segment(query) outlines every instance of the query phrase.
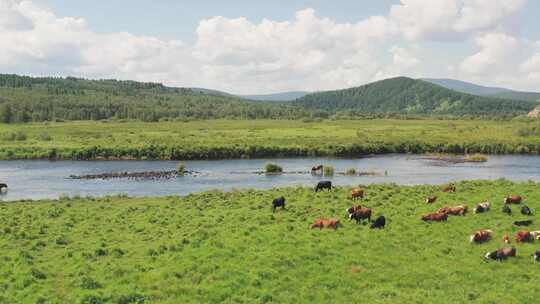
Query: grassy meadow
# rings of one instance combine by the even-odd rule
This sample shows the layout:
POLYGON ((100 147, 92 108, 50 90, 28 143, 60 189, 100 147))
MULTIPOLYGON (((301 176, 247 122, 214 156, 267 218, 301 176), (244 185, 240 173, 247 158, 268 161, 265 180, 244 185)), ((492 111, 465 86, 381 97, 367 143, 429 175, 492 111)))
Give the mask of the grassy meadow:
POLYGON ((0 203, 0 303, 350 303, 534 303, 540 296, 536 281, 539 265, 529 256, 540 244, 516 245, 518 256, 502 263, 484 261, 484 253, 503 246, 501 238, 506 231, 512 235, 518 230, 510 224, 522 217, 515 206, 512 217, 500 213, 503 197, 509 194, 520 194, 534 211, 540 212, 540 186, 535 183, 516 183, 499 181, 471 181, 458 183, 456 194, 439 193, 440 186, 418 186, 374 185, 366 187, 365 205, 373 208, 376 215, 383 213, 387 218, 387 229, 376 231, 346 220, 345 209, 353 203, 347 198, 351 188, 338 188, 331 192, 314 193, 311 188, 289 188, 264 191, 210 192, 180 197, 144 198, 111 197, 107 198, 66 198, 56 201, 0 203), (485 214, 451 217, 447 223, 422 223, 420 216, 444 206, 467 203, 471 209, 474 204, 486 200, 492 201, 493 209, 485 214), (344 223, 337 231, 308 229, 317 217, 337 217, 344 223), (474 230, 488 228, 494 230, 494 240, 482 245, 470 245, 467 238, 474 230), (271 199, 283 195, 287 198, 287 210, 271 213, 271 199), (434 193, 440 196, 434 205, 425 205, 424 198, 434 193))
POLYGON ((372 120, 353 120, 309 122, 282 120, 258 120, 254 121, 226 120, 145 123, 141 122, 78 122, 11 124, 0 124, 0 159, 36 159, 40 158, 65 159, 215 159, 291 156, 355 156, 374 153, 423 153, 427 152, 500 154, 507 153, 540 153, 540 134, 537 130, 537 122, 524 120, 500 121, 472 120, 403 120, 376 119, 372 120))

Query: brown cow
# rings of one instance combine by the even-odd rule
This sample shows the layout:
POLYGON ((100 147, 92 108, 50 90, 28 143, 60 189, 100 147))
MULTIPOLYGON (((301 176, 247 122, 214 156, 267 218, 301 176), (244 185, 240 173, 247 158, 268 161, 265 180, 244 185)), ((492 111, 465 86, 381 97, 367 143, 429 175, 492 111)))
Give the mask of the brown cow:
POLYGON ((362 199, 364 198, 364 190, 356 188, 353 188, 351 191, 351 199, 353 199, 354 200, 359 198, 362 199))
POLYGON ((448 184, 450 185, 445 185, 442 190, 444 192, 456 192, 456 188, 454 184, 448 184))
POLYGON ((464 216, 467 212, 468 208, 467 205, 458 205, 460 206, 450 207, 444 207, 439 209, 438 212, 439 213, 444 213, 450 215, 455 215, 464 216))
POLYGON ((504 204, 520 204, 522 201, 523 200, 521 196, 517 195, 518 196, 513 196, 505 197, 504 202, 504 204))
POLYGON ((317 219, 311 227, 311 229, 317 228, 321 229, 326 228, 330 228, 336 230, 340 225, 340 224, 339 220, 335 219, 317 219))
POLYGON ((426 199, 426 204, 431 204, 435 202, 436 202, 437 198, 437 196, 431 196, 426 199))
POLYGON ((533 241, 533 237, 529 231, 527 231, 521 230, 523 231, 518 231, 515 238, 516 238, 516 242, 520 243, 525 242, 529 242, 533 241))
POLYGON ((487 259, 491 259, 495 260, 500 261, 507 259, 509 257, 515 257, 516 255, 516 248, 512 247, 511 248, 505 247, 507 248, 502 248, 495 251, 486 253, 485 258, 487 259))
POLYGON ((422 216, 422 220, 425 221, 436 221, 438 222, 443 221, 447 221, 448 217, 449 216, 445 213, 433 213, 426 215, 422 216))
POLYGON ((505 234, 503 237, 503 242, 506 244, 510 244, 510 242, 511 242, 509 237, 508 234, 505 234))
POLYGON ((470 236, 470 242, 473 243, 482 243, 487 241, 491 239, 492 234, 492 230, 478 230, 480 231, 476 231, 474 234, 470 236))
POLYGON ((368 222, 371 221, 372 209, 354 205, 352 207, 347 210, 349 214, 349 220, 355 219, 357 223, 359 223, 363 220, 367 218, 368 222))

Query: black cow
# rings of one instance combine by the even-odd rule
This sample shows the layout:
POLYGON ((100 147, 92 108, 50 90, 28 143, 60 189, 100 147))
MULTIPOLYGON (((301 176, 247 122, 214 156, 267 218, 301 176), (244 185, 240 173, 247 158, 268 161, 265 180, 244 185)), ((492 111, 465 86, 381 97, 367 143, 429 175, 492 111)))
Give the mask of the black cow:
POLYGON ((280 208, 285 209, 285 201, 286 201, 284 197, 283 196, 275 199, 274 199, 272 203, 273 207, 273 211, 274 213, 277 207, 282 207, 280 208))
POLYGON ((534 222, 531 220, 523 220, 521 221, 516 221, 515 220, 514 225, 519 226, 528 226, 532 224, 534 222))
POLYGON ((317 191, 325 189, 331 190, 332 189, 332 185, 331 181, 320 181, 315 188, 315 192, 319 192, 317 191))
POLYGON ((540 250, 537 251, 532 255, 535 261, 536 261, 540 262, 540 250))
POLYGON ((533 215, 529 207, 525 205, 525 207, 524 205, 521 209, 521 213, 524 215, 533 215))
POLYGON ((502 209, 502 212, 508 214, 506 215, 511 215, 512 213, 512 212, 511 208, 507 205, 505 204, 502 209))
POLYGON ((7 192, 8 186, 8 185, 4 183, 0 183, 0 193, 2 192, 5 187, 6 190, 7 192))
POLYGON ((370 228, 373 229, 381 229, 385 227, 386 220, 384 216, 385 215, 381 215, 371 224, 370 228))

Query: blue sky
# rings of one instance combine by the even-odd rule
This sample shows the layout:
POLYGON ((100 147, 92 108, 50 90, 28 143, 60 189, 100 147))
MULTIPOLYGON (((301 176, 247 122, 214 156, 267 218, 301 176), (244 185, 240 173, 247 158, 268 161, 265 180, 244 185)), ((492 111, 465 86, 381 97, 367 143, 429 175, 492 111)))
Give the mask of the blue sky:
POLYGON ((230 0, 226 1, 117 0, 111 1, 39 0, 0 0, 0 71, 33 75, 70 75, 92 78, 113 78, 163 82, 168 85, 205 87, 237 93, 266 93, 290 90, 319 90, 344 88, 394 76, 456 78, 481 84, 540 91, 540 0, 390 0, 364 1, 357 0, 265 1, 230 0))

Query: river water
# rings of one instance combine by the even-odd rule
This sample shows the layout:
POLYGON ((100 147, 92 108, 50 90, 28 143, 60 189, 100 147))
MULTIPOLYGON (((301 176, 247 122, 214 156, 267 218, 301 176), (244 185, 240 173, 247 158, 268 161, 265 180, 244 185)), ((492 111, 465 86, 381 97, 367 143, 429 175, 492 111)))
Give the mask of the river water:
POLYGON ((215 189, 225 190, 254 188, 259 189, 288 186, 314 186, 319 180, 326 179, 332 180, 335 185, 352 185, 376 183, 395 183, 404 185, 427 184, 439 184, 460 180, 504 178, 515 181, 533 180, 540 183, 540 156, 490 156, 487 163, 471 163, 451 164, 426 160, 414 155, 384 155, 358 159, 336 159, 314 158, 236 160, 202 161, 185 161, 186 169, 200 172, 200 174, 165 180, 141 180, 121 179, 99 180, 80 180, 70 179, 69 175, 79 175, 115 172, 133 172, 163 170, 175 170, 177 162, 171 161, 0 161, 0 183, 8 183, 9 191, 0 195, 0 201, 10 201, 26 199, 55 199, 61 196, 102 196, 120 194, 132 196, 152 196, 181 195, 215 189), (262 170, 267 162, 279 164, 286 172, 309 171, 313 165, 323 164, 334 166, 336 172, 343 172, 350 168, 355 168, 363 172, 370 171, 381 173, 376 176, 345 176, 337 174, 331 178, 296 173, 271 176, 253 173, 262 170))

